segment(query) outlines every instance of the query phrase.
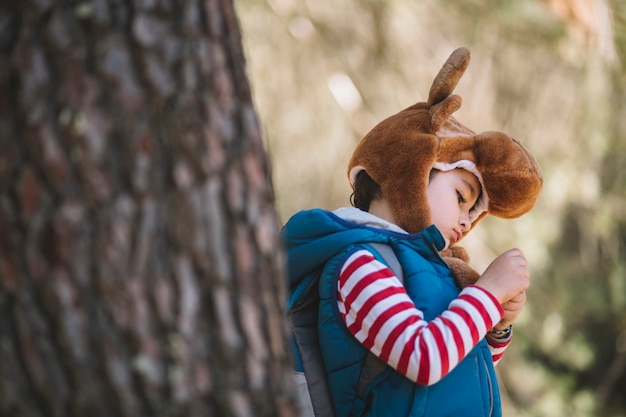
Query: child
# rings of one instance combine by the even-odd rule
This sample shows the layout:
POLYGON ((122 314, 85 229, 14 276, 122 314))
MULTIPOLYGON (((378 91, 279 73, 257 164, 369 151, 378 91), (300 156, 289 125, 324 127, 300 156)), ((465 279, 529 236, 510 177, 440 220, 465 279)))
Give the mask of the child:
POLYGON ((320 269, 318 326, 319 340, 335 416, 500 416, 502 411, 494 368, 511 340, 511 325, 523 309, 529 276, 526 259, 520 250, 514 249, 499 255, 480 276, 468 266, 466 254, 456 244, 488 213, 505 218, 519 217, 533 207, 542 186, 541 172, 533 157, 516 140, 500 132, 474 133, 450 115, 460 107, 461 97, 451 94, 469 64, 469 50, 461 48, 454 51, 435 78, 426 103, 418 103, 381 122, 361 140, 350 161, 348 173, 353 189, 354 207, 329 212, 317 209, 295 214, 284 227, 290 277, 294 283, 320 269), (402 278, 392 267, 373 242, 390 246, 401 266, 402 278))

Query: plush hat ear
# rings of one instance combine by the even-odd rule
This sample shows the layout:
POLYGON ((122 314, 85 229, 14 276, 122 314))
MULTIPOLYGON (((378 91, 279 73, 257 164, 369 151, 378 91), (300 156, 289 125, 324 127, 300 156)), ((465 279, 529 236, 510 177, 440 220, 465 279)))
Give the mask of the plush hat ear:
POLYGON ((474 154, 476 155, 476 165, 483 177, 489 198, 489 214, 499 217, 509 219, 519 217, 531 210, 539 197, 543 181, 541 170, 536 160, 518 140, 502 132, 486 131, 475 136, 474 154))
POLYGON ((427 197, 427 188, 429 173, 435 161, 439 142, 436 136, 425 132, 430 122, 430 115, 422 102, 418 103, 382 121, 367 134, 356 147, 348 166, 348 175, 352 184, 359 170, 365 170, 369 175, 381 188, 383 194, 392 208, 396 224, 411 233, 419 232, 431 224, 431 215, 427 197))

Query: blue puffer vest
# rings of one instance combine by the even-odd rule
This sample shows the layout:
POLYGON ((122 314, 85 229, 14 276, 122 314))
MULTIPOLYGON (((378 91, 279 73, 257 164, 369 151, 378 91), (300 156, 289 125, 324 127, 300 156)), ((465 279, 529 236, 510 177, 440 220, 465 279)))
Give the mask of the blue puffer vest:
POLYGON ((409 295, 428 321, 432 320, 446 309, 459 292, 455 285, 449 269, 438 253, 445 243, 437 228, 432 226, 417 234, 408 235, 359 225, 345 221, 331 213, 320 209, 297 213, 284 228, 290 278, 303 276, 324 264, 319 286, 320 299, 318 328, 322 353, 324 359, 336 417, 396 416, 501 416, 500 396, 490 352, 486 340, 482 340, 459 365, 440 381, 430 386, 418 385, 389 367, 357 394, 357 385, 368 351, 349 333, 340 317, 337 307, 337 279, 342 264, 356 249, 367 248, 381 261, 385 260, 367 243, 378 242, 392 246, 404 271, 404 285, 409 295))

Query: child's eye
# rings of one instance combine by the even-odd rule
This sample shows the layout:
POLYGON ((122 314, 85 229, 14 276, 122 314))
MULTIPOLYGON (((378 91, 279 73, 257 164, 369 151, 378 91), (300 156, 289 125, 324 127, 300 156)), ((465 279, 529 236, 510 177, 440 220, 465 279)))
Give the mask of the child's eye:
POLYGON ((462 192, 457 191, 457 195, 458 201, 460 204, 467 202, 466 201, 462 194, 460 193, 462 192))

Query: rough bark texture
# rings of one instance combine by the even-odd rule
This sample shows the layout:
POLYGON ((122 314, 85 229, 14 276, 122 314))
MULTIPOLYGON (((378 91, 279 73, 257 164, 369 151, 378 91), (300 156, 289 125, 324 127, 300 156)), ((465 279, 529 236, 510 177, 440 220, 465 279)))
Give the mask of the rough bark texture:
POLYGON ((282 266, 268 165, 246 77, 239 28, 231 0, 92 0, 88 1, 2 0, 0 14, 0 416, 295 416, 287 385, 288 367, 284 344, 282 266))

